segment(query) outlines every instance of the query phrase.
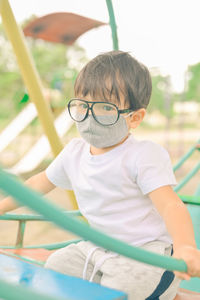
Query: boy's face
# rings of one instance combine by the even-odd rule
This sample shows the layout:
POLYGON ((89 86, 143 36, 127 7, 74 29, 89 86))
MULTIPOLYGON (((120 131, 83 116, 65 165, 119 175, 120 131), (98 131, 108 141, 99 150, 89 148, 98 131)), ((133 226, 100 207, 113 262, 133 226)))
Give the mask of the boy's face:
POLYGON ((77 98, 71 100, 68 105, 70 115, 76 122, 77 128, 80 134, 85 141, 91 145, 91 154, 98 154, 103 153, 117 146, 125 141, 129 135, 129 131, 131 128, 135 128, 139 125, 143 118, 145 113, 145 109, 141 109, 136 111, 133 111, 125 105, 125 101, 121 99, 120 104, 116 103, 117 101, 112 100, 109 102, 98 99, 94 99, 89 95, 82 97, 76 94, 77 98))
MULTIPOLYGON (((142 121, 146 113, 146 110, 143 108, 140 109, 132 112, 124 113, 122 115, 124 118, 126 122, 128 129, 128 130, 137 128, 142 121)), ((126 103, 125 105, 125 100, 123 96, 121 94, 120 97, 120 103, 114 99, 112 99, 107 103, 111 103, 116 105, 119 111, 120 110, 129 109, 129 106, 128 108, 126 103)), ((100 99, 96 100, 89 95, 88 95, 84 97, 79 96, 77 97, 86 101, 93 102, 101 101, 100 99)), ((102 100, 102 102, 105 102, 105 100, 102 100)), ((89 111, 89 114, 91 114, 91 111, 89 111)))

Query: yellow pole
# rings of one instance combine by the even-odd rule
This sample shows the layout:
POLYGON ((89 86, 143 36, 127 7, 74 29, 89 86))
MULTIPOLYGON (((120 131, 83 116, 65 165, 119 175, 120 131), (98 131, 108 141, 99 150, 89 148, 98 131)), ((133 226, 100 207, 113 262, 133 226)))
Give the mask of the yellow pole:
POLYGON ((40 121, 51 146, 52 151, 55 156, 62 150, 62 144, 58 136, 54 126, 53 120, 53 116, 49 106, 46 102, 43 95, 42 90, 42 86, 40 78, 35 66, 32 58, 26 45, 24 37, 22 31, 17 24, 10 6, 8 0, 0 0, 0 11, 2 18, 3 25, 8 37, 12 44, 14 51, 16 55, 19 67, 24 81, 31 99, 34 103, 36 107, 40 121))
MULTIPOLYGON (((16 55, 18 64, 24 81, 31 99, 34 103, 36 107, 40 121, 43 127, 45 133, 49 141, 52 151, 55 156, 59 154, 63 147, 60 139, 58 135, 54 126, 53 117, 49 106, 46 102, 43 95, 42 90, 42 84, 38 73, 31 55, 25 42, 24 36, 22 31, 17 24, 11 8, 9 4, 8 0, 0 0, 0 11, 3 25, 8 37, 12 44, 14 51, 16 55)), ((78 208, 73 191, 67 191, 74 209, 78 208)))

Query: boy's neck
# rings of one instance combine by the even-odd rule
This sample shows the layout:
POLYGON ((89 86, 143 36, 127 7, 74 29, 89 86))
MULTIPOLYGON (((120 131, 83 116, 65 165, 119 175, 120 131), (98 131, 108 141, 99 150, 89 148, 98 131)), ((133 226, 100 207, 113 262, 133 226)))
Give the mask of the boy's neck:
POLYGON ((115 148, 123 143, 129 136, 128 134, 122 141, 115 145, 109 147, 103 148, 97 148, 91 145, 90 148, 90 153, 93 155, 98 155, 103 154, 115 148))

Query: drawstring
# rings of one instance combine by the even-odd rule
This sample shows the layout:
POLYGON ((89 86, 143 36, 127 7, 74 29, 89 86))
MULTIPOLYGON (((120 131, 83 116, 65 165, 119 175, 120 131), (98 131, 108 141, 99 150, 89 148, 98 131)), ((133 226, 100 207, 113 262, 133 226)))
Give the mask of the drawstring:
MULTIPOLYGON (((99 259, 95 265, 91 276, 89 280, 91 282, 93 281, 94 277, 99 270, 101 266, 102 266, 106 259, 107 260, 109 258, 118 256, 120 254, 107 252, 104 256, 99 259)), ((86 275, 88 264, 93 254, 96 250, 100 248, 101 247, 93 247, 88 254, 88 256, 87 256, 83 271, 83 279, 86 279, 86 275)))
POLYGON ((86 259, 86 261, 84 266, 82 278, 85 279, 86 279, 86 274, 89 261, 92 256, 94 252, 95 251, 97 251, 95 250, 101 247, 94 247, 92 248, 91 248, 86 259))

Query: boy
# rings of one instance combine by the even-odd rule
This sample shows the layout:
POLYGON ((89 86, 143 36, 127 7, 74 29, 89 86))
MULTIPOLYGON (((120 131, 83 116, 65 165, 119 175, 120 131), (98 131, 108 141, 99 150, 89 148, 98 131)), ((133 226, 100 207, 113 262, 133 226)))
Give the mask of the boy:
MULTIPOLYGON (((112 51, 98 56, 89 62, 78 75, 75 85, 75 98, 71 100, 68 105, 69 114, 75 122, 82 138, 77 138, 72 140, 45 171, 29 179, 26 184, 42 193, 47 193, 56 186, 66 189, 73 189, 75 193, 80 210, 87 219, 90 225, 126 242, 160 254, 171 255, 173 245, 174 257, 184 259, 188 266, 188 273, 175 272, 176 276, 171 272, 134 261, 103 249, 85 241, 60 249, 50 256, 46 263, 46 267, 72 276, 76 276, 127 292, 131 300, 155 299, 172 300, 176 294, 180 279, 188 279, 192 276, 200 276, 200 253, 196 248, 192 224, 189 214, 183 203, 173 191, 172 186, 176 184, 169 157, 166 151, 160 146, 149 141, 138 141, 129 133, 129 129, 135 129, 143 120, 151 94, 151 78, 148 69, 127 53, 120 51, 112 51)), ((11 198, 6 198, 0 204, 0 212, 4 213, 16 207, 11 198)))

